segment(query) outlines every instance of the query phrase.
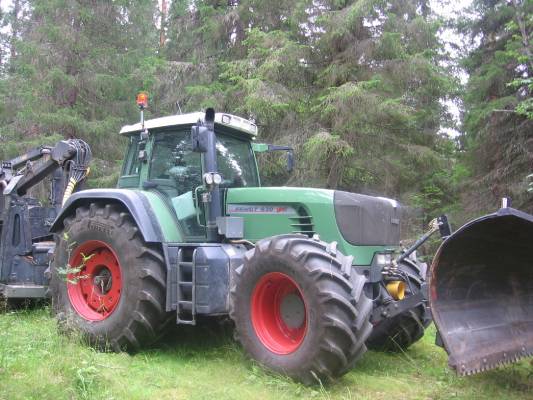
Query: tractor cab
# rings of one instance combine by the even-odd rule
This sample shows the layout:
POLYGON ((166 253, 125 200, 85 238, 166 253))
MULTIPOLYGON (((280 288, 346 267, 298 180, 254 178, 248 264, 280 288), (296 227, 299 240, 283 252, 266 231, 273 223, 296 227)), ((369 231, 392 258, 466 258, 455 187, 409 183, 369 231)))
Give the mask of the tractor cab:
MULTIPOLYGON (((191 128, 197 124, 203 124, 205 114, 197 112, 143 121, 140 123, 123 127, 120 133, 128 137, 129 143, 121 176, 118 183, 118 188, 125 188, 155 191, 162 196, 172 205, 185 237, 195 240, 205 236, 205 219, 200 199, 203 189, 203 175, 206 171, 202 166, 203 154, 193 150, 191 138, 191 128)), ((230 114, 216 113, 214 117, 214 127, 216 134, 216 147, 217 169, 222 181, 218 185, 221 190, 232 188, 257 187, 261 185, 252 143, 257 133, 257 127, 252 122, 230 114)))

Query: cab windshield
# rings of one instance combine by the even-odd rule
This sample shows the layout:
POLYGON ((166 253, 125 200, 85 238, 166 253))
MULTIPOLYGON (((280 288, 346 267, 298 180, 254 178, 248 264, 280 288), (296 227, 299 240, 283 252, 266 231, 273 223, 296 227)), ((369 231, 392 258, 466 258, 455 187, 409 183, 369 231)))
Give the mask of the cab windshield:
MULTIPOLYGON (((190 129, 179 130, 156 133, 150 162, 149 179, 158 184, 158 188, 172 198, 194 190, 202 184, 202 178, 201 157, 199 153, 192 152, 190 137, 190 129)), ((259 185, 256 166, 252 150, 249 142, 217 131, 217 155, 218 169, 223 179, 221 187, 251 187, 259 185)))

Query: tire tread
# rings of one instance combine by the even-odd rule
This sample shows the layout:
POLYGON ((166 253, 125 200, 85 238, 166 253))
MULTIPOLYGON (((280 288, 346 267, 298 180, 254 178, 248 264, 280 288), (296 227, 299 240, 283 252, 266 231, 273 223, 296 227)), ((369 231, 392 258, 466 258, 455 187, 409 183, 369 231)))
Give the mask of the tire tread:
MULTIPOLYGON (((132 257, 138 260, 141 267, 136 275, 140 281, 138 289, 131 300, 135 305, 130 320, 115 337, 106 337, 93 334, 88 331, 84 332, 91 343, 102 350, 111 349, 115 351, 126 351, 134 352, 156 340, 168 318, 168 314, 165 310, 166 288, 166 271, 164 258, 160 250, 155 246, 146 244, 139 234, 139 230, 130 214, 117 204, 109 204, 94 202, 86 206, 79 206, 73 214, 64 219, 64 230, 58 233, 56 248, 66 247, 63 232, 69 232, 74 225, 82 222, 88 218, 95 219, 103 219, 120 228, 120 232, 131 242, 132 257)), ((69 302, 68 298, 64 299, 65 295, 60 295, 60 287, 63 283, 57 277, 52 279, 51 287, 53 302, 53 308, 58 320, 68 309, 66 302, 69 302)), ((70 330, 83 329, 81 325, 74 323, 70 330)))
POLYGON ((329 244, 318 240, 312 240, 302 235, 287 234, 261 240, 256 243, 256 247, 246 253, 243 264, 234 271, 234 285, 230 293, 232 307, 229 314, 236 324, 237 336, 249 354, 248 336, 238 330, 245 326, 243 320, 249 316, 242 315, 244 307, 238 303, 242 287, 248 285, 246 270, 263 259, 282 259, 293 265, 299 265, 303 273, 308 275, 314 286, 319 290, 318 301, 321 308, 320 325, 323 332, 315 355, 310 365, 303 365, 293 370, 284 370, 280 367, 266 363, 266 367, 289 375, 307 384, 329 381, 347 372, 366 350, 365 342, 372 329, 369 319, 372 308, 372 301, 363 293, 362 286, 366 280, 364 276, 357 274, 345 274, 346 263, 351 261, 339 252, 328 252, 329 244), (352 298, 355 293, 358 298, 352 298))

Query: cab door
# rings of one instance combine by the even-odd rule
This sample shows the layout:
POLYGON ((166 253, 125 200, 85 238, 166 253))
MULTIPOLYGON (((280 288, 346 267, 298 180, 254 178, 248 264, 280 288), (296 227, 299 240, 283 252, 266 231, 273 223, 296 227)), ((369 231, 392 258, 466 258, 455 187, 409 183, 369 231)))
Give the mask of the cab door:
POLYGON ((151 186, 166 197, 171 205, 188 241, 201 241, 205 240, 206 231, 201 220, 195 199, 202 184, 201 155, 192 151, 190 136, 190 128, 176 128, 155 133, 152 146, 148 177, 151 186))

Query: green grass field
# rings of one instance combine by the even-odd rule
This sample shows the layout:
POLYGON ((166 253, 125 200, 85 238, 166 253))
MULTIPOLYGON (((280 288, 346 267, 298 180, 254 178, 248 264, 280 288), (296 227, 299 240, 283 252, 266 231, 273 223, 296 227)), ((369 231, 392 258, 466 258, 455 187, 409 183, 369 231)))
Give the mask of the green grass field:
POLYGON ((267 373, 246 358, 238 345, 233 342, 230 333, 211 325, 195 328, 177 328, 154 347, 134 355, 97 352, 86 346, 78 339, 58 334, 55 322, 46 307, 30 310, 0 313, 0 399, 196 399, 373 399, 520 399, 533 398, 533 370, 529 360, 469 378, 458 378, 447 368, 445 351, 433 345, 435 329, 430 328, 424 339, 402 354, 386 354, 369 351, 355 369, 335 383, 326 387, 305 387, 286 378, 267 373))

